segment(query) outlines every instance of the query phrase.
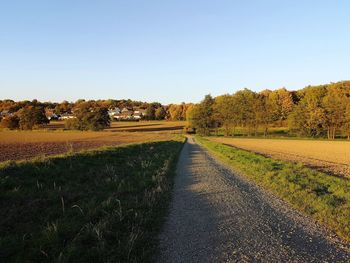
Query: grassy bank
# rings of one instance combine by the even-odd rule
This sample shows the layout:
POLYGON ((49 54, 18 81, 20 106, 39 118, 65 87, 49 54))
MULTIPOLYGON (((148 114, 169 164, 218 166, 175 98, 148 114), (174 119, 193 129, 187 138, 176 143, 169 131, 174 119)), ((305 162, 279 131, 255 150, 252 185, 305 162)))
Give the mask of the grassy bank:
POLYGON ((159 231, 169 201, 175 162, 183 143, 182 139, 174 141, 164 141, 109 148, 76 154, 65 155, 27 162, 7 163, 0 168, 0 262, 8 262, 145 262, 150 261, 157 244, 156 237, 159 231))
POLYGON ((346 241, 350 242, 350 181, 345 179, 335 177, 306 167, 300 164, 276 160, 219 143, 210 141, 200 137, 196 137, 197 141, 225 162, 244 175, 288 202, 294 207, 311 216, 334 231, 346 241))

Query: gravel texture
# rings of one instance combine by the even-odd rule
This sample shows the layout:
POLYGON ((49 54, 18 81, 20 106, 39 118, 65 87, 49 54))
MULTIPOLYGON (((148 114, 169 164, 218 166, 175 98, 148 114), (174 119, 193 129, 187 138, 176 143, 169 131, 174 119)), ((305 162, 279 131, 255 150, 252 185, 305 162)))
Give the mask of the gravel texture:
POLYGON ((350 254, 348 249, 338 242, 312 220, 302 215, 277 198, 259 188, 215 159, 205 150, 189 138, 182 151, 178 164, 173 197, 169 214, 160 237, 160 252, 158 256, 158 262, 350 262, 350 254))

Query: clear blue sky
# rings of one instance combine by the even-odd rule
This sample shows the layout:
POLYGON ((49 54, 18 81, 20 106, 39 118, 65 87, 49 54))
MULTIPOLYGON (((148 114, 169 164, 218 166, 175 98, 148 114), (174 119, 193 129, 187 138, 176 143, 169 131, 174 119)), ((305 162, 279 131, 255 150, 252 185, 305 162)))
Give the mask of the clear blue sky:
POLYGON ((320 84, 350 79, 350 1, 295 0, 291 1, 278 0, 274 1, 194 0, 126 0, 120 1, 90 0, 5 0, 0 2, 0 99, 10 98, 15 100, 32 99, 59 101, 65 99, 73 101, 79 98, 92 99, 125 98, 166 103, 197 102, 206 94, 218 95, 232 92, 245 87, 258 91, 268 88, 275 89, 284 86, 290 89, 298 89, 310 84, 320 84))

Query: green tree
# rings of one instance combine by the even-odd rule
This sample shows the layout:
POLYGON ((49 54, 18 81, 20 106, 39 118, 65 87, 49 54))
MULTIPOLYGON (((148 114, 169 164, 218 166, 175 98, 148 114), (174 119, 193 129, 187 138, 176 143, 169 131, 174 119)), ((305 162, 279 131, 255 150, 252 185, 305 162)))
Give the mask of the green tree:
POLYGON ((213 118, 213 111, 214 99, 210 96, 212 95, 206 95, 203 101, 194 107, 193 111, 192 122, 191 126, 195 128, 198 133, 202 135, 210 135, 210 129, 215 127, 215 121, 213 118))
POLYGON ((44 108, 41 106, 27 106, 18 111, 20 129, 25 130, 31 130, 42 125, 49 123, 49 121, 46 117, 44 108))
POLYGON ((225 135, 227 136, 231 135, 232 128, 236 125, 235 118, 235 106, 234 97, 230 95, 226 94, 226 95, 219 96, 215 98, 215 102, 213 106, 214 115, 213 115, 218 124, 223 126, 224 127, 225 135))
POLYGON ((190 127, 193 119, 193 112, 195 105, 193 104, 189 104, 186 111, 186 116, 187 126, 190 127))
POLYGON ((298 104, 291 113, 289 117, 289 126, 292 131, 295 131, 301 135, 314 137, 319 136, 324 134, 325 121, 326 113, 323 107, 322 102, 325 95, 327 91, 326 87, 308 87, 300 92, 300 96, 301 98, 298 104))
POLYGON ((166 112, 163 107, 160 107, 156 109, 155 114, 155 119, 159 120, 163 120, 165 118, 166 114, 166 112))
POLYGON ((347 135, 347 139, 350 140, 350 98, 348 98, 348 102, 345 113, 343 125, 343 129, 344 131, 347 135))
POLYGON ((288 91, 284 88, 273 91, 269 95, 269 105, 271 112, 271 116, 273 120, 278 121, 279 121, 279 126, 283 127, 283 121, 287 120, 287 119, 289 115, 292 111, 294 106, 294 103, 292 93, 288 91))
POLYGON ((270 100, 270 96, 271 92, 267 91, 263 91, 265 92, 260 93, 255 97, 254 110, 256 122, 256 126, 260 126, 263 127, 264 133, 264 137, 268 136, 268 132, 269 128, 273 121, 273 111, 271 107, 270 100))
POLYGON ((148 120, 154 120, 155 118, 155 111, 156 111, 153 105, 150 104, 146 109, 145 118, 148 120))
POLYGON ((341 87, 337 86, 329 86, 327 89, 327 93, 322 102, 323 107, 325 111, 325 125, 324 125, 327 129, 327 135, 328 139, 335 139, 336 134, 337 130, 341 128, 345 120, 345 114, 347 109, 348 99, 342 91, 341 87))
POLYGON ((91 102, 83 102, 78 105, 74 110, 75 119, 71 119, 66 121, 66 128, 82 130, 90 130, 97 131, 102 130, 110 126, 110 118, 108 114, 108 109, 103 107, 96 106, 95 103, 90 101, 91 102))
MULTIPOLYGON (((72 104, 67 101, 64 101, 56 105, 55 109, 54 110, 55 113, 57 114, 61 114, 69 112, 71 112, 73 107, 73 104, 72 104)), ((78 103, 76 104, 78 104, 83 100, 79 100, 77 101, 78 103)))
POLYGON ((234 97, 236 110, 237 109, 235 113, 236 117, 236 121, 240 126, 245 128, 248 136, 250 136, 251 135, 253 130, 256 126, 256 119, 254 105, 256 97, 256 93, 248 89, 244 89, 237 92, 233 95, 234 97))

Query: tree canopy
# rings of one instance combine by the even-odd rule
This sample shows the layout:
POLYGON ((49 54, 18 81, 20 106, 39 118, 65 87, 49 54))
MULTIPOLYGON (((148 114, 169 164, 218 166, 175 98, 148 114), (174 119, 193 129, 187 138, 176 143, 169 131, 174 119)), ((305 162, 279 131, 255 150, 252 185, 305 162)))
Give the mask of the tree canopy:
POLYGON ((283 127, 288 126, 291 131, 303 136, 326 136, 330 139, 334 139, 339 132, 345 132, 350 139, 350 81, 318 86, 310 86, 298 91, 289 91, 283 88, 274 91, 266 90, 258 93, 247 89, 240 90, 231 95, 227 94, 212 98, 208 94, 203 101, 195 106, 193 112, 194 116, 190 125, 207 135, 209 129, 218 126, 223 128, 226 136, 234 134, 235 127, 240 127, 245 129, 247 135, 257 134, 258 127, 263 128, 265 137, 267 135, 270 127, 283 127))

